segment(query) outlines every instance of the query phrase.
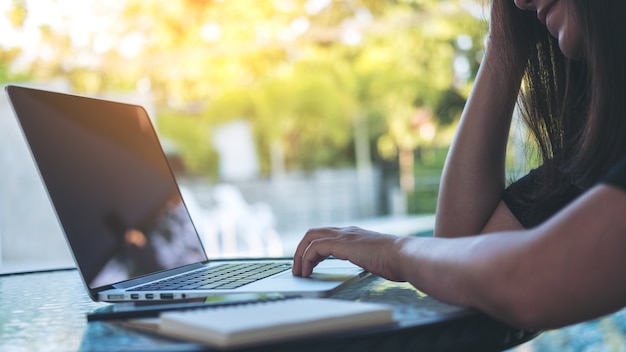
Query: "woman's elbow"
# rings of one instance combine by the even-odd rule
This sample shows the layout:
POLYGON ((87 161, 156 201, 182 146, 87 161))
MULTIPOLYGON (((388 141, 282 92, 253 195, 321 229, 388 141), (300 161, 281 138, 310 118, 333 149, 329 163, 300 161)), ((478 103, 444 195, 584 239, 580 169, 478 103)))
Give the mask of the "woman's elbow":
POLYGON ((547 294, 542 288, 537 286, 538 283, 527 275, 520 275, 518 270, 502 265, 494 265, 484 265, 481 269, 481 280, 474 280, 482 284, 472 286, 478 299, 473 304, 476 308, 490 316, 510 326, 527 330, 535 331, 553 327, 554 307, 550 307, 551 295, 547 294))
POLYGON ((564 317, 545 305, 543 302, 532 294, 514 294, 508 297, 494 298, 490 303, 486 305, 483 311, 494 318, 510 326, 530 331, 538 331, 561 327, 566 324, 563 319, 564 317))
POLYGON ((530 331, 537 331, 544 330, 551 327, 546 322, 546 318, 543 313, 532 307, 519 307, 516 306, 510 307, 499 312, 494 313, 494 319, 495 318, 510 326, 530 331))

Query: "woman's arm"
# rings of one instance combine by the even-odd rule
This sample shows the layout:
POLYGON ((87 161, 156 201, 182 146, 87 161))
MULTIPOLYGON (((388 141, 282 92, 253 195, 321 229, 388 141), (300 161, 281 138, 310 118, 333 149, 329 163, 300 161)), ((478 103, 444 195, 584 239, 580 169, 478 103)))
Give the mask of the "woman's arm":
POLYGON ((453 239, 435 238, 398 237, 378 234, 356 228, 335 229, 331 228, 310 230, 299 245, 294 257, 294 275, 308 276, 315 265, 330 255, 350 261, 373 273, 394 281, 408 281, 417 288, 439 300, 453 304, 477 308, 498 319, 515 326, 532 329, 554 328, 607 314, 626 305, 626 281, 623 277, 626 259, 626 193, 610 186, 602 185, 593 188, 547 222, 535 229, 453 239))
POLYGON ((486 231, 486 223, 506 225, 512 221, 512 227, 503 227, 510 230, 521 227, 508 210, 495 212, 504 204, 499 205, 505 181, 505 153, 512 115, 529 55, 535 50, 535 38, 530 30, 537 21, 534 12, 519 10, 512 1, 492 1, 491 19, 487 49, 470 96, 464 109, 458 131, 447 158, 442 177, 438 200, 435 233, 436 237, 459 237, 486 231))
POLYGON ((506 67, 498 67, 496 63, 496 54, 488 48, 470 96, 463 112, 457 133, 449 151, 443 171, 439 192, 435 230, 435 237, 460 237, 481 232, 499 204, 505 183, 505 153, 513 110, 517 98, 522 77, 521 70, 515 71, 506 67))

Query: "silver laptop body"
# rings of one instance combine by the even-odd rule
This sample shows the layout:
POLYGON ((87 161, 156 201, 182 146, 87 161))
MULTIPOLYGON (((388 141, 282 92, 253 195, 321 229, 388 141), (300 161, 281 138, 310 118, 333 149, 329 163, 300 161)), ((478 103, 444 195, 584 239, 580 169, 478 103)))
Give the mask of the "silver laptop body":
POLYGON ((174 300, 243 293, 274 293, 305 296, 325 296, 368 275, 363 270, 345 261, 327 260, 318 266, 312 278, 297 278, 290 273, 291 259, 209 260, 183 200, 178 186, 148 115, 141 106, 11 85, 5 89, 66 238, 75 262, 92 300, 109 302, 174 300), (217 275, 223 284, 217 284, 199 273, 219 266, 222 272, 217 275), (254 264, 252 274, 246 272, 248 264, 254 264), (270 267, 269 271, 257 269, 259 265, 270 267))

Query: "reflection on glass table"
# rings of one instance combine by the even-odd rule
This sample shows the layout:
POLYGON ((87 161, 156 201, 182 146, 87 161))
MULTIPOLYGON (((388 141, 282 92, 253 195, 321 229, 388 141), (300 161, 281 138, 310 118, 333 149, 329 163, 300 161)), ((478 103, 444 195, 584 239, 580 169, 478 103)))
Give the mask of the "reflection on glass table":
MULTIPOLYGON (((207 350, 206 346, 168 339, 129 329, 110 322, 87 322, 86 314, 108 305, 91 301, 86 293, 75 269, 0 276, 0 350, 5 351, 68 351, 161 350, 174 351, 207 350)), ((394 315, 400 321, 397 327, 346 335, 306 340, 252 349, 257 351, 296 350, 339 350, 344 351, 368 349, 372 351, 458 350, 475 349, 499 350, 513 347, 532 338, 535 334, 507 327, 477 312, 470 312, 445 305, 429 298, 405 283, 394 283, 375 276, 370 277, 331 296, 339 299, 388 303, 394 307, 394 315), (418 323, 436 318, 435 311, 455 317, 451 322, 424 325, 418 323)))

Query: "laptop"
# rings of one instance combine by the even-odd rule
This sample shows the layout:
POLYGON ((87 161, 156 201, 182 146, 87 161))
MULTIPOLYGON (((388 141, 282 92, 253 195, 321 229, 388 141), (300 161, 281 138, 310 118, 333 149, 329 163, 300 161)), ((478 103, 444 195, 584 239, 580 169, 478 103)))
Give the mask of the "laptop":
POLYGON ((56 214, 85 287, 93 301, 117 302, 182 300, 236 294, 277 294, 317 297, 326 296, 367 276, 364 270, 346 261, 327 259, 317 267, 312 278, 294 277, 291 273, 291 259, 266 258, 260 259, 212 260, 208 257, 187 209, 147 112, 141 106, 8 84, 6 91, 56 214))

